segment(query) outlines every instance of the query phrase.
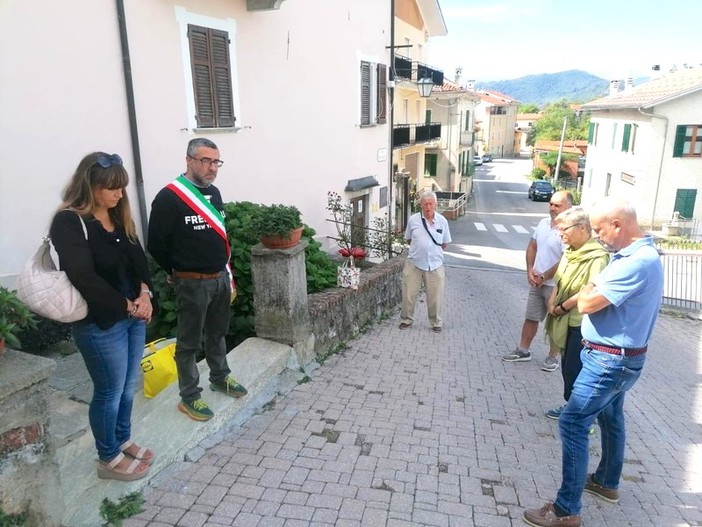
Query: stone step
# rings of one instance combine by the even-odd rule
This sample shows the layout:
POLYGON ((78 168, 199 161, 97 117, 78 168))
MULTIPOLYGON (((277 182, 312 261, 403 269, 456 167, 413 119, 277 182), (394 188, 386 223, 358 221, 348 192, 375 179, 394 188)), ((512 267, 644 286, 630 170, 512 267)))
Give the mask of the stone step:
MULTIPOLYGON (((134 482, 122 482, 98 479, 96 473, 96 454, 93 438, 88 425, 87 405, 77 399, 70 386, 62 386, 64 396, 52 398, 50 432, 54 439, 61 480, 61 489, 66 507, 63 522, 66 527, 93 527, 102 523, 99 514, 100 503, 106 497, 116 502, 121 496, 141 489, 162 470, 183 459, 188 452, 190 457, 197 456, 197 451, 192 451, 203 439, 221 430, 240 425, 280 393, 286 393, 294 387, 301 375, 294 350, 289 346, 258 338, 250 338, 229 353, 228 360, 232 373, 248 390, 249 394, 240 400, 209 390, 208 369, 205 360, 199 364, 204 399, 216 415, 208 422, 194 422, 176 408, 179 399, 177 382, 170 385, 154 398, 146 400, 141 389, 136 394, 132 417, 133 440, 138 444, 152 448, 157 455, 148 477, 134 482)), ((84 390, 84 386, 79 383, 74 388, 84 390)))

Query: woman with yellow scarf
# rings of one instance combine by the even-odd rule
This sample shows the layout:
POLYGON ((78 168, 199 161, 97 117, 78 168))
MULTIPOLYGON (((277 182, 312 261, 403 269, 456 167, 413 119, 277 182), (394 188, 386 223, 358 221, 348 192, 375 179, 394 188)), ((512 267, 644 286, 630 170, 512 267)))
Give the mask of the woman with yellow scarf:
MULTIPOLYGON (((588 215, 582 207, 573 207, 559 214, 555 219, 561 238, 567 247, 559 264, 555 277, 556 284, 548 303, 548 313, 545 324, 546 333, 556 347, 562 350, 562 373, 564 384, 564 400, 568 401, 574 383, 582 367, 580 357, 582 336, 581 329, 582 316, 577 309, 578 296, 582 287, 593 279, 609 262, 609 254, 593 237, 588 215)), ((553 419, 558 419, 564 405, 546 412, 546 416, 553 419)))

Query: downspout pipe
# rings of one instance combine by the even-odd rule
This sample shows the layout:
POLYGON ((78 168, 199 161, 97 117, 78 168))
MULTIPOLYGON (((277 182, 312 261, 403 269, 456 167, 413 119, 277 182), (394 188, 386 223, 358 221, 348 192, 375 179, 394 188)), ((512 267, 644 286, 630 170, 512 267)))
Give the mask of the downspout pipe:
POLYGON ((393 160, 394 156, 393 134, 394 122, 394 105, 395 83, 394 60, 395 62, 395 0, 390 0, 391 7, 390 12, 390 61, 388 70, 389 74, 388 84, 387 105, 387 120, 389 131, 388 173, 389 171, 388 190, 388 259, 392 258, 392 238, 395 230, 393 226, 394 198, 393 194, 394 180, 393 160))
POLYGON ((639 106, 638 111, 643 115, 652 118, 660 119, 664 121, 664 133, 661 152, 659 161, 657 179, 654 197, 653 207, 651 217, 651 230, 653 230, 656 211, 662 174, 662 169, 667 141, 667 137, 669 122, 667 117, 650 112, 645 112, 643 108, 639 106))
POLYGON ((123 69, 126 93, 133 160, 134 160, 134 172, 135 182, 138 200, 139 216, 142 232, 141 240, 145 247, 147 243, 148 223, 148 219, 145 196, 143 174, 141 162, 138 131, 131 65, 131 63, 124 5, 124 0, 116 0, 116 4, 121 45, 123 69))

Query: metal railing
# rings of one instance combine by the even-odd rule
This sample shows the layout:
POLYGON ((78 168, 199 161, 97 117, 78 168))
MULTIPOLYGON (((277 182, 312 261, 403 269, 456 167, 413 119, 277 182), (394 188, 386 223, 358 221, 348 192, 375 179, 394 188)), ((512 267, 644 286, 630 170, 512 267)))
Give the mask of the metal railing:
POLYGON ((437 196, 437 210, 448 219, 456 219, 461 216, 465 215, 467 199, 465 192, 436 192, 437 196))
POLYGON ((664 269, 664 282, 663 305, 674 308, 702 312, 702 251, 664 249, 659 251, 664 269))

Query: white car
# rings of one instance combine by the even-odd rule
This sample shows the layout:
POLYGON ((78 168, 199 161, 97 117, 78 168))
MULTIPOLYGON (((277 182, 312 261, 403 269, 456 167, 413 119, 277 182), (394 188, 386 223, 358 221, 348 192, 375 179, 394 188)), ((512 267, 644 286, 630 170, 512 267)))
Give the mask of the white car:
POLYGON ((475 166, 479 166, 483 165, 483 160, 482 156, 478 155, 475 155, 474 158, 474 164, 475 166))

